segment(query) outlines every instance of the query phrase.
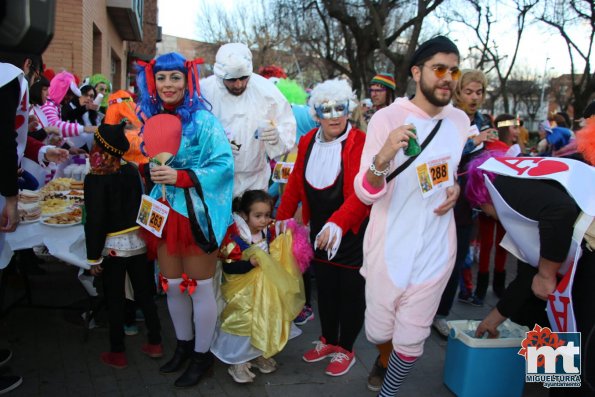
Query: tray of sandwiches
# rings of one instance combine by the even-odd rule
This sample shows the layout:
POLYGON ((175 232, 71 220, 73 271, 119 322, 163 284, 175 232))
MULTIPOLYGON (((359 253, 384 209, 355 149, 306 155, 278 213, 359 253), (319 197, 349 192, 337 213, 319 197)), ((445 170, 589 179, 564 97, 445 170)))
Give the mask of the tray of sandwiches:
POLYGON ((78 181, 70 178, 58 178, 51 181, 38 191, 23 190, 19 193, 18 206, 20 220, 20 224, 27 224, 41 221, 41 223, 49 226, 62 227, 76 225, 81 223, 82 214, 81 207, 84 203, 84 186, 82 181, 78 181))
POLYGON ((52 192, 62 192, 72 190, 82 190, 84 186, 84 182, 80 181, 70 178, 56 178, 47 183, 45 186, 40 189, 41 195, 45 195, 52 192))
POLYGON ((81 223, 82 217, 82 212, 81 208, 77 207, 67 212, 42 218, 41 221, 42 224, 53 227, 67 227, 77 225, 81 223))
POLYGON ((42 214, 40 204, 40 196, 38 192, 29 190, 23 190, 19 193, 18 200, 18 211, 20 220, 20 224, 28 224, 38 222, 42 214))
POLYGON ((43 217, 67 213, 71 211, 76 207, 84 204, 84 199, 83 182, 75 180, 71 178, 58 178, 51 181, 40 190, 41 199, 40 204, 43 217))

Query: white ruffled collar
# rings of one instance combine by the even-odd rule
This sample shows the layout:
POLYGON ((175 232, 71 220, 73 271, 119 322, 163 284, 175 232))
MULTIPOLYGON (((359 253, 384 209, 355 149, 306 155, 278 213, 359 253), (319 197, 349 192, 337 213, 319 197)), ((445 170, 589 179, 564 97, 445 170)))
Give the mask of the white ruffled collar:
POLYGON ((236 223, 239 233, 241 238, 247 242, 251 243, 252 239, 252 235, 249 227, 244 219, 238 214, 234 212, 233 215, 234 222, 236 223))
MULTIPOLYGON (((237 213, 233 213, 233 219, 237 226, 239 232, 239 236, 246 242, 250 244, 254 244, 253 238, 254 236, 251 232, 249 227, 245 220, 237 213)), ((262 247, 266 252, 266 244, 267 246, 266 235, 262 232, 256 233, 259 237, 259 241, 255 243, 262 247), (262 245, 264 240, 264 248, 262 245)))
POLYGON ((318 130, 308 161, 305 174, 306 180, 310 185, 317 189, 323 189, 334 184, 338 175, 340 174, 342 167, 342 143, 347 139, 352 127, 348 123, 346 132, 336 139, 328 142, 322 140, 322 129, 318 130))
POLYGON ((339 145, 345 140, 346 140, 352 128, 350 123, 348 121, 346 128, 346 132, 344 133, 336 139, 332 141, 325 141, 322 134, 322 127, 319 127, 319 128, 315 136, 315 144, 324 146, 326 147, 335 145, 339 144, 339 145))

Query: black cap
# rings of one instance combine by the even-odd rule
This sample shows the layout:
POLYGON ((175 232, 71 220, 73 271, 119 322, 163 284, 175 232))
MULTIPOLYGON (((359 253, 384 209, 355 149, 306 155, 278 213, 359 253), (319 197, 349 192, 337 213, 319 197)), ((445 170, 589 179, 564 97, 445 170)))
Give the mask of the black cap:
POLYGON ((437 53, 453 53, 459 56, 459 52, 457 47, 451 40, 444 36, 437 36, 421 44, 414 53, 409 63, 409 75, 412 76, 411 69, 412 67, 421 64, 433 56, 437 53))
POLYGON ((130 149, 130 144, 125 135, 124 128, 127 124, 123 122, 117 125, 103 124, 99 126, 94 135, 96 144, 100 146, 104 151, 116 157, 121 157, 130 149))

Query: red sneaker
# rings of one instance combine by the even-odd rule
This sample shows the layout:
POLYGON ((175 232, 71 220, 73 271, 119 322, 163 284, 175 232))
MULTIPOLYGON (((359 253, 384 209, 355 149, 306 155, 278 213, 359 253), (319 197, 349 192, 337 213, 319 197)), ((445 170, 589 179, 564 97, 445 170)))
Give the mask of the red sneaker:
POLYGON ((126 356, 124 352, 103 352, 100 356, 101 361, 105 364, 117 369, 121 369, 126 368, 128 364, 126 356))
POLYGON ((307 351, 302 357, 304 361, 309 362, 316 362, 321 360, 335 353, 337 347, 333 345, 327 344, 324 337, 320 337, 320 341, 311 342, 316 345, 313 349, 307 351))
POLYGON ((346 374, 355 363, 356 361, 354 352, 350 352, 344 349, 339 346, 337 346, 333 357, 330 362, 325 371, 326 374, 332 376, 340 376, 346 374))
POLYGON ((141 351, 147 355, 152 358, 159 358, 163 356, 163 348, 162 344, 152 344, 146 343, 142 346, 141 351))

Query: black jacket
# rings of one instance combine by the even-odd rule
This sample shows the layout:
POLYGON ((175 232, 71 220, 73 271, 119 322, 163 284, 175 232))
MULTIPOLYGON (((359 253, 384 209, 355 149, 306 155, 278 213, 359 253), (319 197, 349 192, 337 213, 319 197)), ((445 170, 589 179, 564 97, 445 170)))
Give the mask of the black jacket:
POLYGON ((84 186, 86 221, 84 226, 86 239, 87 257, 94 260, 99 259, 102 253, 107 235, 137 226, 136 219, 142 196, 142 186, 140 176, 137 169, 134 165, 128 163, 121 166, 120 170, 113 174, 103 175, 89 174, 85 177, 84 186))

